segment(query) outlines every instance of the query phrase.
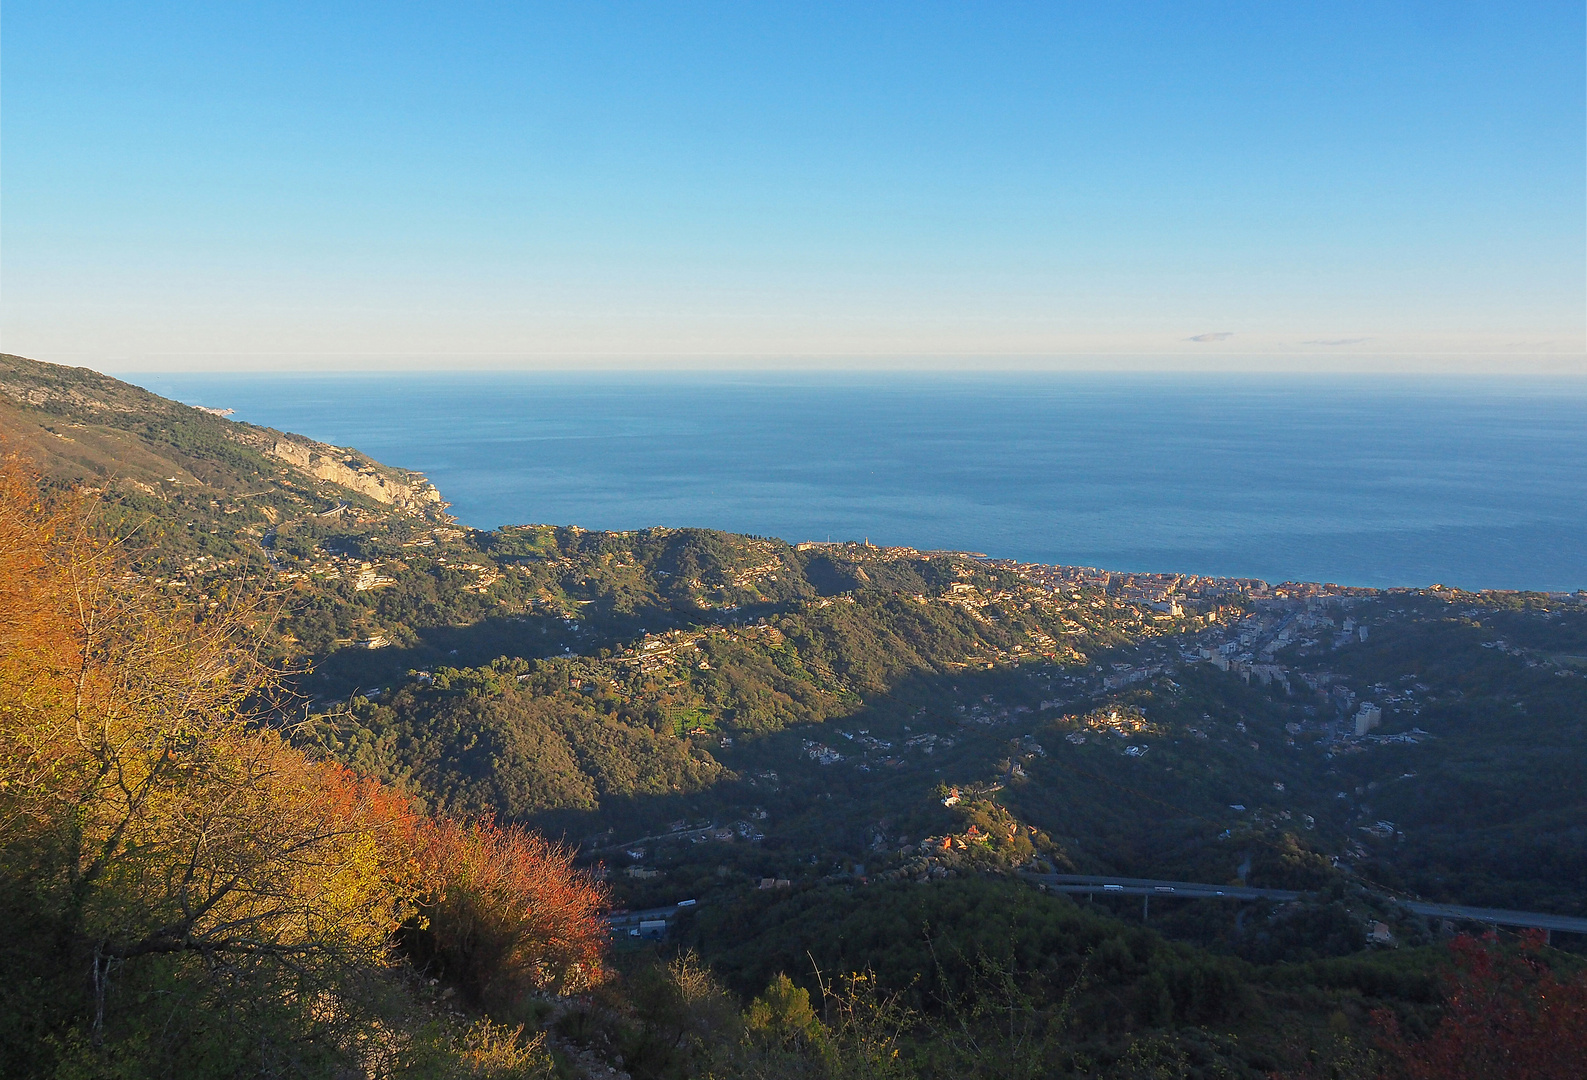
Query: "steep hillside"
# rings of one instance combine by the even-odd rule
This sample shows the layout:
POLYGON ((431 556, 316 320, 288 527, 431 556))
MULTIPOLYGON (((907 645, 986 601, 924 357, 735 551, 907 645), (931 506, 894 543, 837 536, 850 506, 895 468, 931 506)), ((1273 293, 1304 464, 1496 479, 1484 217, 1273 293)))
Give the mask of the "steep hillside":
POLYGON ((439 519, 444 509, 440 494, 421 474, 382 465, 358 452, 231 420, 217 413, 177 403, 86 368, 71 368, 0 353, 0 433, 35 459, 48 476, 63 482, 119 482, 151 496, 202 507, 206 500, 226 500, 229 512, 242 512, 242 499, 301 510, 326 509, 342 499, 439 519))
MULTIPOLYGON (((1384 1006, 1419 1026, 1435 1022, 1445 921, 1416 914, 1394 897, 1587 915, 1587 791, 1587 596, 1366 589, 1028 565, 971 555, 660 528, 610 534, 541 523, 480 532, 457 525, 424 477, 339 449, 179 405, 94 372, 0 359, 0 430, 56 484, 91 487, 110 526, 133 537, 137 574, 186 611, 212 612, 243 577, 278 609, 266 645, 295 693, 277 720, 309 761, 348 764, 436 814, 530 826, 578 844, 578 862, 635 911, 671 912, 671 926, 736 994, 824 1001, 834 1047, 856 1032, 841 1017, 895 1017, 893 1075, 987 1075, 988 1061, 1023 1061, 1019 1074, 1264 1076, 1305 1061, 1350 1076, 1384 1006), (1021 880, 1024 871, 1106 874, 1298 890, 1299 898, 1243 902, 1150 895, 1150 906, 1106 892, 1081 907, 1021 880), (841 987, 831 972, 870 972, 841 987)), ((767 999, 698 1039, 676 1032, 738 1011, 692 953, 660 964, 623 932, 618 959, 633 981, 557 1016, 562 1045, 641 1077, 741 1074, 718 1066, 761 1051, 741 1075, 827 1075, 750 1034, 769 1017, 767 999)))
POLYGON ((1564 777, 1587 761, 1586 611, 1579 596, 1392 592, 1025 565, 975 556, 848 543, 802 544, 688 528, 601 534, 565 525, 524 525, 483 532, 454 525, 423 478, 302 438, 235 423, 85 371, 6 359, 0 417, 55 478, 99 485, 123 527, 152 528, 149 560, 163 586, 208 600, 244 570, 269 580, 285 602, 270 643, 275 658, 292 663, 321 749, 455 812, 521 819, 582 842, 592 856, 645 871, 622 883, 635 903, 673 899, 765 877, 812 880, 851 872, 917 877, 1036 864, 1074 870, 1309 888, 1348 876, 1444 901, 1587 912, 1579 853, 1587 801, 1564 777), (1361 704, 1377 709, 1378 729, 1355 729, 1361 704))

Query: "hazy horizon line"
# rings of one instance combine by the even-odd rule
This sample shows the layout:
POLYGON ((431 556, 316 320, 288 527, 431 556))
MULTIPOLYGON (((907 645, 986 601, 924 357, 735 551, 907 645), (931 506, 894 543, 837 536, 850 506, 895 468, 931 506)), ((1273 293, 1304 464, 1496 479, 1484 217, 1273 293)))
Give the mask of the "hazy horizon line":
POLYGON ((42 362, 92 369, 111 376, 129 373, 294 374, 458 374, 462 373, 581 374, 886 374, 890 375, 1091 374, 1380 375, 1587 378, 1587 354, 1539 353, 1463 354, 1400 351, 1330 356, 1289 357, 1255 354, 1198 358, 1160 352, 1116 353, 1089 356, 1013 355, 938 355, 639 354, 625 353, 525 357, 521 354, 261 353, 148 354, 132 356, 60 356, 42 362))

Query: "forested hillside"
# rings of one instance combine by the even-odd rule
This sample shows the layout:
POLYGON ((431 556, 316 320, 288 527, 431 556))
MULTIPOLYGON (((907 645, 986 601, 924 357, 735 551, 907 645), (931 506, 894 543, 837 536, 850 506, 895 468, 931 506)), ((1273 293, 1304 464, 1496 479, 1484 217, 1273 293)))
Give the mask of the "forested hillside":
POLYGON ((1463 925, 1414 914, 1397 897, 1587 916, 1587 608, 1581 595, 1384 591, 1029 566, 971 555, 667 529, 612 533, 534 524, 483 532, 456 523, 421 475, 161 399, 94 373, 0 357, 0 426, 15 457, 9 468, 6 678, 6 856, 15 931, 4 960, 15 977, 5 1007, 22 1068, 72 1075, 415 1075, 627 1072, 634 1076, 1054 1075, 1147 1076, 1368 1075, 1437 1047, 1444 1011, 1474 1025, 1573 978, 1572 937, 1448 950, 1463 925), (1055 871, 1294 890, 1296 900, 1066 899, 1020 875, 1055 871), (662 943, 623 928, 606 957, 588 929, 604 897, 666 926, 662 943), (88 740, 62 680, 90 660, 101 690, 88 740), (1450 996, 1456 979, 1489 979, 1487 1006, 1450 996), (62 606, 65 581, 92 581, 96 607, 62 606))

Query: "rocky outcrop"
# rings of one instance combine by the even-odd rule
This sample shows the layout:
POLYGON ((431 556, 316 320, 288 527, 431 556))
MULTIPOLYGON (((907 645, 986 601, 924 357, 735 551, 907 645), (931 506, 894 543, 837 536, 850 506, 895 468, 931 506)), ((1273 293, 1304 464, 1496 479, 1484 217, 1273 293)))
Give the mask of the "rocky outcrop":
POLYGON ((354 451, 306 440, 291 438, 269 430, 239 426, 229 433, 237 442, 294 466, 314 477, 349 489, 381 503, 413 511, 438 510, 444 507, 440 493, 422 474, 381 467, 354 451))

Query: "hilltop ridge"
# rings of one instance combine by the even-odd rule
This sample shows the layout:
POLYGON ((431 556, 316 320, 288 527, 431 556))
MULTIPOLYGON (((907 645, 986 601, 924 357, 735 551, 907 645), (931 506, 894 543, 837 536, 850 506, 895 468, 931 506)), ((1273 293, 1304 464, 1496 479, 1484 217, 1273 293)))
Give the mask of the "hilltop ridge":
POLYGON ((229 419, 214 411, 178 403, 90 369, 58 365, 0 353, 0 432, 29 454, 50 478, 65 482, 97 484, 115 479, 152 495, 179 484, 213 496, 258 498, 262 493, 245 488, 287 480, 290 487, 275 493, 300 504, 307 493, 351 498, 437 521, 448 520, 440 493, 421 473, 385 465, 351 448, 334 447, 304 437, 229 419))

